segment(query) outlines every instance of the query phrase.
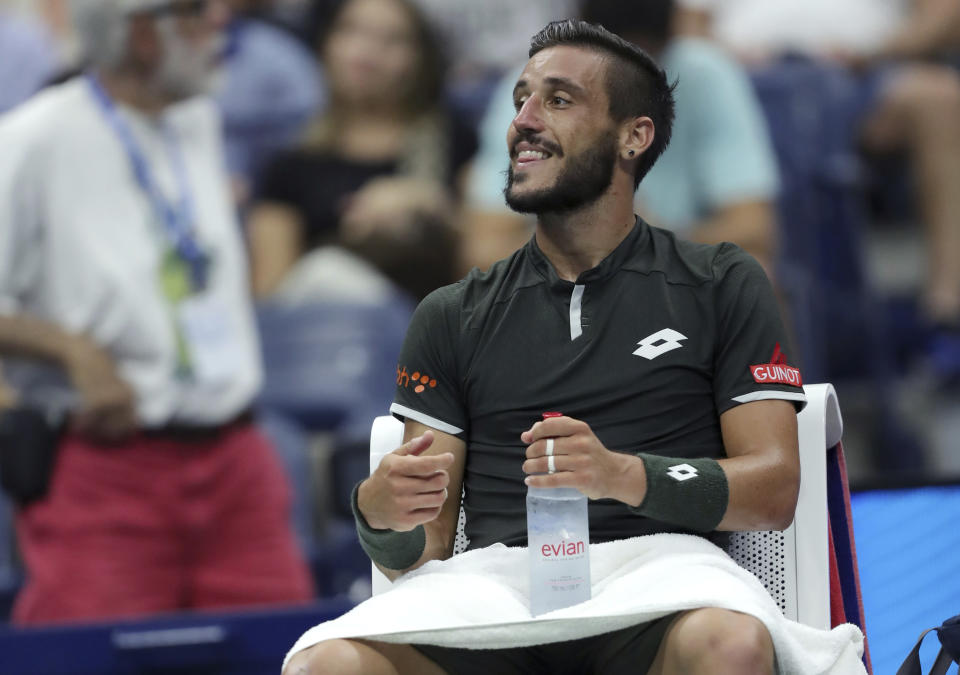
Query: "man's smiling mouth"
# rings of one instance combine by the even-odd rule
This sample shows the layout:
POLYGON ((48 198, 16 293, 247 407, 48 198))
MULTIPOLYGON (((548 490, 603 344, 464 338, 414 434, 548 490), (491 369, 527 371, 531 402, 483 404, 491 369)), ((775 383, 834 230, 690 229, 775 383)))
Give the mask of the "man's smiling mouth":
POLYGON ((553 155, 545 151, 537 150, 527 150, 522 150, 518 152, 516 157, 518 163, 528 163, 541 160, 545 160, 553 155))
POLYGON ((536 137, 519 138, 514 144, 513 149, 513 157, 517 166, 525 165, 545 160, 555 156, 563 156, 559 147, 552 143, 536 137))

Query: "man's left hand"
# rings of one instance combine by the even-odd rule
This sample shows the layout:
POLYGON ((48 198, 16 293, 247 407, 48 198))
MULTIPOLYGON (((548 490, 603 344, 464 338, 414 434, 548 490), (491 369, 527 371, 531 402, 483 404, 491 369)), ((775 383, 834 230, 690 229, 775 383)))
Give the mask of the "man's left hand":
POLYGON ((522 468, 528 475, 524 482, 530 487, 574 487, 591 499, 612 498, 635 506, 641 503, 646 490, 646 479, 642 461, 633 455, 610 451, 601 443, 587 423, 573 418, 564 416, 550 418, 536 423, 521 435, 521 441, 527 445, 526 458, 522 468), (548 474, 549 462, 547 451, 549 439, 553 441, 553 461, 555 473, 548 474))

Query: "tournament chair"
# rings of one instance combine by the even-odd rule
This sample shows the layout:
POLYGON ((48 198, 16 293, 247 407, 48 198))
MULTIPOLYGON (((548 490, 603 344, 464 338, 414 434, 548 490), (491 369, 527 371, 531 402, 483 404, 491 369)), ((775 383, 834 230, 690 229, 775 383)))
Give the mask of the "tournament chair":
MULTIPOLYGON (((794 522, 785 531, 736 532, 732 534, 726 551, 736 562, 759 578, 787 618, 820 629, 826 629, 849 621, 865 631, 850 507, 849 491, 841 441, 843 425, 836 393, 832 384, 805 384, 804 389, 808 403, 798 417, 798 429, 802 479, 794 522)), ((403 424, 391 416, 379 416, 373 422, 370 440, 370 472, 374 471, 383 457, 402 444, 403 424)), ((461 507, 454 550, 454 555, 465 550, 468 542, 464 534, 465 517, 461 507)), ((373 594, 386 590, 392 583, 371 563, 373 594)), ((872 672, 868 650, 865 644, 864 657, 868 672, 872 672)))

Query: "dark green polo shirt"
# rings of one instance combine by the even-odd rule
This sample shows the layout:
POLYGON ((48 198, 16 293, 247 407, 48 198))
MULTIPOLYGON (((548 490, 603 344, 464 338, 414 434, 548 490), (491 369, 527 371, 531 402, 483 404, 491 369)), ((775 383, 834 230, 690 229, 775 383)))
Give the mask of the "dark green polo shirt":
MULTIPOLYGON (((467 444, 464 505, 470 549, 495 543, 526 544, 524 446, 518 437, 547 411, 558 411, 588 423, 607 449, 626 452, 645 452, 683 458, 724 456, 719 415, 740 403, 772 398, 805 404, 799 371, 787 362, 786 338, 770 283, 756 261, 733 244, 710 246, 687 242, 639 220, 633 230, 607 258, 573 282, 561 280, 534 240, 484 273, 474 270, 463 281, 437 290, 422 302, 411 321, 397 370, 397 390, 391 413, 464 438, 467 444)), ((682 529, 630 513, 625 505, 613 500, 590 501, 591 540, 595 542, 682 529)))

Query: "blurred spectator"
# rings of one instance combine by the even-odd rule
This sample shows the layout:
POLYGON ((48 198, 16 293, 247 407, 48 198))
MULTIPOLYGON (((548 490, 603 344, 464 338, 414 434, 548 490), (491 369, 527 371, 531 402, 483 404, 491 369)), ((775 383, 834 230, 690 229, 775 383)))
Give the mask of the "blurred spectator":
POLYGON ((5 380, 3 376, 2 367, 0 367, 0 410, 13 407, 17 402, 17 397, 16 393, 5 380))
MULTIPOLYGON (((17 579, 20 572, 14 551, 13 531, 13 507, 6 494, 0 491, 0 594, 5 594, 16 587, 17 579)), ((2 368, 0 368, 0 416, 7 410, 13 408, 17 402, 16 393, 8 386, 3 377, 2 368)))
POLYGON ((18 13, 0 1, 0 114, 25 100, 41 88, 57 70, 57 52, 52 38, 44 24, 31 15, 18 13))
MULTIPOLYGON (((0 0, 0 114, 22 103, 39 90, 55 72, 57 67, 57 53, 53 38, 41 19, 29 11, 38 9, 12 0, 0 0)), ((17 574, 12 545, 12 507, 5 494, 0 494, 0 591, 4 591, 11 587, 17 574)), ((3 382, 0 376, 0 410, 12 406, 15 395, 3 382)))
MULTIPOLYGON (((926 318, 952 336, 960 335, 960 190, 960 75, 955 69, 937 62, 938 57, 960 46, 960 4, 953 0, 843 0, 725 0, 714 5, 716 34, 752 64, 774 59, 785 53, 801 53, 835 60, 850 66, 859 78, 860 143, 869 154, 880 155, 906 151, 917 187, 920 213, 927 235, 928 264, 926 284, 921 304, 926 318)), ((960 374, 960 339, 953 337, 940 365, 960 374)))
POLYGON ((330 10, 330 6, 340 0, 266 0, 262 2, 258 0, 254 0, 255 8, 251 14, 261 20, 278 27, 294 36, 309 48, 313 48, 318 26, 318 22, 323 23, 330 10))
POLYGON ((677 36, 698 37, 712 39, 713 35, 713 17, 711 9, 716 0, 677 0, 678 10, 675 14, 673 22, 673 30, 677 36))
POLYGON ((824 0, 711 0, 705 5, 713 17, 713 29, 717 37, 747 59, 766 59, 788 51, 818 55, 847 53, 872 61, 882 58, 907 59, 925 59, 956 49, 960 40, 960 5, 950 0, 850 0, 840 3, 824 0))
POLYGON ((310 24, 311 13, 320 0, 268 0, 261 2, 254 0, 254 4, 259 5, 254 9, 260 18, 282 27, 301 38, 306 36, 306 27, 310 24))
POLYGON ((22 624, 134 615, 187 608, 299 602, 311 598, 311 580, 289 526, 289 491, 282 467, 247 412, 262 378, 239 231, 228 196, 217 117, 211 102, 199 95, 208 91, 229 10, 222 0, 75 0, 76 27, 92 73, 49 89, 0 120, 0 324, 0 352, 23 409, 60 400, 71 401, 70 421, 60 437, 44 447, 18 442, 3 450, 30 457, 48 448, 56 455, 45 496, 23 503, 17 514, 18 540, 29 574, 15 605, 14 620, 22 624), (40 395, 42 363, 63 375, 40 395))
POLYGON ((771 275, 776 231, 774 207, 778 186, 776 159, 768 135, 766 123, 750 83, 742 68, 722 50, 701 38, 678 35, 675 27, 691 12, 676 11, 672 0, 652 0, 635 4, 636 10, 626 10, 611 0, 593 0, 585 6, 586 21, 621 26, 620 34, 655 55, 671 78, 676 80, 676 118, 671 145, 641 184, 638 193, 638 209, 658 225, 677 231, 691 239, 707 243, 734 242, 752 254, 771 275))
POLYGON ((338 9, 317 41, 329 84, 329 106, 325 113, 313 121, 301 146, 278 156, 265 172, 259 203, 252 210, 248 226, 254 293, 261 298, 275 293, 296 265, 319 265, 318 258, 304 255, 325 245, 342 244, 369 261, 417 297, 454 279, 455 240, 451 217, 461 173, 477 145, 473 133, 442 105, 443 66, 434 37, 420 12, 407 0, 346 0, 338 9))
POLYGON ((534 2, 517 2, 510 0, 486 0, 482 3, 471 0, 413 0, 439 29, 449 52, 451 63, 449 83, 451 97, 456 107, 474 123, 479 121, 496 84, 505 73, 527 58, 526 47, 529 37, 551 21, 577 15, 581 0, 538 0, 534 2))
POLYGON ((290 33, 263 20, 277 0, 230 0, 234 15, 228 28, 229 37, 223 84, 216 93, 223 118, 227 161, 233 180, 238 203, 244 205, 255 189, 257 178, 265 163, 277 150, 288 145, 301 133, 306 122, 317 113, 323 102, 323 83, 316 61, 310 51, 290 33))
MULTIPOLYGON (((658 59, 672 80, 677 80, 675 125, 671 144, 641 184, 638 193, 638 210, 656 225, 674 229, 695 240, 713 243, 727 240, 738 244, 757 258, 770 272, 775 238, 774 202, 778 186, 777 170, 764 119, 749 82, 739 65, 711 43, 679 32, 681 26, 692 26, 691 11, 676 7, 671 0, 652 0, 626 5, 616 0, 588 0, 583 7, 584 20, 599 24, 644 48, 658 59)), ((465 266, 486 266, 511 252, 528 234, 523 218, 506 210, 502 194, 504 162, 502 158, 505 133, 513 117, 512 92, 515 74, 500 85, 483 124, 481 151, 474 166, 469 191, 470 209, 464 246, 465 266)))

